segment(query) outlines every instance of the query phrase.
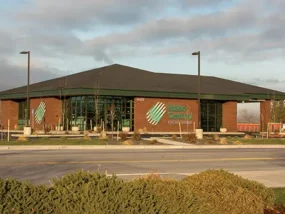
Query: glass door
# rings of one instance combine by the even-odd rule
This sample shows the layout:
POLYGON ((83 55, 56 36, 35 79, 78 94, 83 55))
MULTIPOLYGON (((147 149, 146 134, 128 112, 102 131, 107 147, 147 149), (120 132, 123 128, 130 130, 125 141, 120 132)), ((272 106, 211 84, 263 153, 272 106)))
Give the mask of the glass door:
POLYGON ((220 128, 222 125, 222 104, 221 102, 213 101, 202 101, 201 104, 201 126, 204 132, 218 132, 220 128))

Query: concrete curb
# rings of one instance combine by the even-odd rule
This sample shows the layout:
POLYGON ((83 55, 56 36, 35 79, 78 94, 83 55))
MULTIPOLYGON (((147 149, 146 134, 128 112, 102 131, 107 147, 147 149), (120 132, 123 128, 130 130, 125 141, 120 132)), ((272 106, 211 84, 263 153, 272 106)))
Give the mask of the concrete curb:
POLYGON ((16 146, 12 146, 8 145, 10 146, 0 146, 0 151, 5 150, 137 150, 150 149, 148 150, 157 149, 251 149, 285 149, 285 145, 189 145, 185 146, 175 145, 132 145, 78 145, 51 145, 41 146, 43 145, 20 146, 14 145, 16 146))

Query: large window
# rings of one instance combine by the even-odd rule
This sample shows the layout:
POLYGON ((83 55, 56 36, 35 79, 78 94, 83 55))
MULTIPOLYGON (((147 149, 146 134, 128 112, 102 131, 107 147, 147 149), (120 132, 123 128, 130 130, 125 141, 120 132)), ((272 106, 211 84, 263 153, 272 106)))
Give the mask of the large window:
POLYGON ((201 101, 201 125, 202 129, 206 132, 218 132, 222 125, 222 104, 221 102, 209 101, 201 101))
POLYGON ((87 130, 92 128, 96 125, 100 126, 104 126, 106 130, 111 130, 112 119, 111 113, 112 103, 115 108, 114 128, 116 131, 118 123, 120 130, 122 126, 129 126, 132 131, 133 129, 133 121, 134 117, 133 110, 133 98, 123 97, 101 96, 95 98, 94 96, 79 96, 77 97, 71 97, 70 102, 69 119, 65 119, 72 122, 68 123, 73 126, 75 125, 80 127, 81 130, 87 130))
POLYGON ((18 127, 19 129, 23 129, 23 127, 24 127, 26 123, 27 107, 27 102, 26 100, 22 100, 18 102, 18 127))

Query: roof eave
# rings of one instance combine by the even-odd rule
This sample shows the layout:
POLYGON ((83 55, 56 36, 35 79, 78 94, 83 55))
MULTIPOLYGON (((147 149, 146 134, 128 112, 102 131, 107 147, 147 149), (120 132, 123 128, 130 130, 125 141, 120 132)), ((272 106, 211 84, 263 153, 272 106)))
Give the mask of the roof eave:
MULTIPOLYGON (((140 97, 147 97, 170 98, 193 99, 198 99, 197 93, 173 92, 152 91, 134 90, 127 90, 105 89, 100 89, 99 95, 119 96, 140 97)), ((201 94, 201 99, 214 100, 250 101, 255 100, 285 100, 285 94, 277 94, 273 95, 265 94, 235 94, 231 95, 227 94, 201 94)), ((30 98, 53 97, 74 96, 87 95, 91 96, 95 94, 94 88, 75 88, 73 89, 65 89, 64 91, 56 90, 34 91, 30 93, 30 98)), ((22 99, 26 98, 26 93, 11 93, 9 94, 0 94, 0 100, 17 99, 22 99)))

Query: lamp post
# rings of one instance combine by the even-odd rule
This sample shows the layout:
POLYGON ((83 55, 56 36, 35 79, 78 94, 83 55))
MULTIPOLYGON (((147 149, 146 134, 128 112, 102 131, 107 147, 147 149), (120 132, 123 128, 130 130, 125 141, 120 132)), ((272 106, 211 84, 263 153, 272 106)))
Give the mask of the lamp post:
POLYGON ((30 127, 29 121, 30 117, 30 105, 29 94, 30 78, 30 51, 23 51, 19 53, 22 54, 27 54, 28 56, 28 67, 27 82, 27 106, 26 121, 26 127, 30 127))
POLYGON ((196 52, 193 52, 192 55, 197 55, 198 57, 198 82, 197 80, 198 84, 198 129, 201 129, 201 119, 200 104, 200 51, 196 52))

